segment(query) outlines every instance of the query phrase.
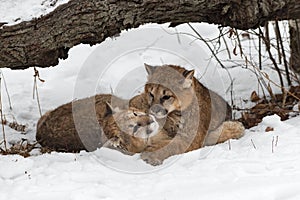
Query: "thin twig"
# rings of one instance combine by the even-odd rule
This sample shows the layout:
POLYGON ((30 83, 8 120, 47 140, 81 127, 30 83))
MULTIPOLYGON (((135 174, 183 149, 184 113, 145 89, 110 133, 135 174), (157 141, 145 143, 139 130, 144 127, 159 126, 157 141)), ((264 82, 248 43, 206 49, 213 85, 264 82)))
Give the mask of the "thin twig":
POLYGON ((228 142, 229 150, 231 150, 232 149, 231 144, 231 140, 229 138, 228 142))
POLYGON ((287 98, 287 94, 286 90, 284 90, 282 103, 282 107, 285 107, 286 102, 287 98))
POLYGON ((37 69, 34 66, 34 80, 33 95, 33 99, 35 98, 35 94, 37 98, 37 102, 40 116, 42 116, 42 114, 40 102, 38 90, 37 83, 37 78, 42 82, 44 82, 44 80, 39 77, 39 73, 37 69))
POLYGON ((268 36, 263 36, 261 29, 260 27, 259 30, 265 43, 267 52, 268 52, 270 60, 271 60, 278 74, 280 80, 280 84, 282 89, 282 94, 284 91, 284 85, 282 76, 280 72, 280 69, 277 64, 271 52, 270 44, 270 40, 266 39, 270 37, 268 36))
POLYGON ((182 45, 180 44, 182 44, 181 41, 180 36, 179 36, 177 28, 175 26, 175 30, 177 38, 178 44, 182 45))
POLYGON ((2 128, 3 138, 4 146, 4 150, 7 151, 6 137, 4 125, 3 123, 4 119, 3 114, 2 99, 1 84, 2 80, 1 82, 1 75, 0 77, 0 108, 1 122, 2 128))
POLYGON ((261 41, 261 35, 260 34, 258 35, 259 41, 259 69, 262 70, 262 53, 261 50, 262 52, 261 44, 262 46, 261 41))
POLYGON ((255 150, 256 149, 257 149, 252 139, 251 138, 251 142, 255 150))
POLYGON ((240 54, 241 58, 243 55, 243 51, 241 43, 239 36, 238 31, 239 30, 235 29, 237 39, 239 48, 240 50, 240 54))
MULTIPOLYGON (((266 23, 264 29, 265 27, 265 36, 263 34, 263 33, 260 27, 259 28, 259 35, 263 36, 264 36, 264 38, 265 39, 262 38, 264 42, 269 41, 270 41, 270 40, 269 33, 269 23, 268 22, 266 23)), ((266 45, 266 50, 270 47, 268 47, 270 44, 270 42, 269 43, 264 45, 266 45)))
POLYGON ((278 134, 276 137, 275 147, 277 147, 278 143, 278 134))
POLYGON ((280 31, 278 22, 276 19, 275 23, 276 33, 277 31, 279 43, 280 45, 283 58, 283 60, 285 68, 287 81, 289 86, 291 85, 291 81, 290 79, 288 65, 286 57, 284 48, 282 40, 280 31))
POLYGON ((9 94, 8 89, 4 75, 2 71, 1 72, 1 73, 3 80, 4 85, 8 100, 9 104, 10 111, 11 109, 12 111, 12 106, 11 99, 9 94))
POLYGON ((40 104, 39 95, 37 85, 36 83, 36 94, 38 107, 40 116, 42 116, 41 105, 40 104))
POLYGON ((223 34, 222 38, 225 45, 228 56, 229 59, 233 58, 231 56, 231 55, 228 45, 224 36, 223 34))
POLYGON ((278 23, 274 23, 276 24, 273 24, 274 32, 275 30, 276 42, 276 46, 278 47, 276 47, 278 55, 278 63, 281 64, 282 64, 282 57, 280 49, 281 49, 280 47, 279 38, 281 37, 280 34, 278 27, 278 23))
POLYGON ((272 153, 274 153, 274 142, 275 140, 273 135, 272 144, 272 153))

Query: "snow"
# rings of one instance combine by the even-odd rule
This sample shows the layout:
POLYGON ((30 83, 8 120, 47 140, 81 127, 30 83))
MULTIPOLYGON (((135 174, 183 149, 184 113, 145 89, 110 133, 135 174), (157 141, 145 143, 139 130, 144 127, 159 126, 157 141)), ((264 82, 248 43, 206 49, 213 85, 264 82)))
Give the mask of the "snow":
POLYGON ((22 21, 27 21, 33 18, 36 18, 46 14, 52 11, 58 6, 60 5, 68 2, 68 0, 15 0, 11 1, 7 0, 0 0, 0 22, 3 22, 9 24, 7 25, 12 25, 18 23, 22 21))
MULTIPOLYGON (((32 200, 63 199, 77 200, 82 199, 104 199, 108 200, 121 199, 226 199, 300 199, 300 171, 300 115, 283 122, 277 115, 264 118, 258 126, 246 130, 245 135, 240 139, 186 153, 168 158, 161 166, 154 167, 147 164, 140 159, 139 155, 129 156, 113 150, 103 148, 91 153, 83 152, 76 154, 64 153, 36 154, 27 158, 16 155, 0 156, 0 200, 28 199, 32 200), (274 131, 266 132, 266 127, 272 127, 274 131)), ((38 69, 44 83, 38 81, 38 90, 43 113, 71 100, 101 93, 113 92, 124 98, 128 98, 140 92, 146 79, 143 63, 156 64, 173 63, 197 70, 197 77, 201 77, 201 81, 230 101, 228 89, 230 81, 225 70, 220 68, 210 57, 210 53, 204 44, 187 35, 176 35, 176 32, 191 32, 187 25, 183 25, 169 30, 166 25, 149 24, 140 28, 121 33, 120 37, 109 39, 97 46, 80 45, 71 49, 68 60, 62 60, 58 66, 46 69, 38 69)), ((33 75, 33 68, 20 71, 2 70, 12 102, 13 111, 9 109, 8 101, 3 83, 2 90, 3 111, 9 121, 15 119, 20 123, 28 125, 27 134, 22 134, 5 126, 6 135, 9 142, 13 143, 25 138, 34 142, 36 125, 39 115, 36 99, 32 99, 33 75)), ((14 23, 15 19, 25 20, 45 14, 54 8, 48 6, 52 1, 43 1, 23 0, 16 1, 0 0, 0 21, 14 23)), ((257 89, 256 81, 256 77, 250 74, 248 69, 234 68, 229 70, 234 80, 234 100, 236 104, 244 99, 248 99, 252 91, 257 89)), ((194 24, 204 38, 217 36, 218 31, 215 26, 204 24, 194 24)), ((269 76, 276 80, 276 74, 271 70, 265 69, 269 76)), ((57 1, 62 3, 67 1, 57 1)))
POLYGON ((247 131, 243 138, 231 141, 232 147, 230 151, 227 143, 205 148, 182 155, 175 156, 169 159, 160 167, 153 167, 146 164, 139 159, 138 155, 128 156, 109 149, 100 149, 93 153, 82 152, 78 154, 64 153, 55 153, 25 158, 18 156, 0 156, 0 171, 1 199, 51 199, 55 198, 62 199, 184 199, 279 199, 296 199, 300 197, 299 191, 300 181, 299 156, 300 150, 299 143, 300 122, 299 117, 281 123, 277 116, 269 116, 259 126, 247 131), (279 137, 278 143, 273 154, 272 152, 272 142, 274 135, 279 137), (257 130, 272 125, 274 132, 266 132, 257 130), (251 140, 255 142, 256 150, 252 145, 251 140))

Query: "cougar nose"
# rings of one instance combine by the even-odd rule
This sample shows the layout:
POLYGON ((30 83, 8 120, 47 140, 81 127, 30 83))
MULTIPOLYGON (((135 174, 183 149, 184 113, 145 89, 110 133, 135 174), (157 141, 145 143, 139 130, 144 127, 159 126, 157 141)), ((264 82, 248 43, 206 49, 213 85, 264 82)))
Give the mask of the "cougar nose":
POLYGON ((146 132, 147 135, 149 135, 153 132, 152 131, 151 129, 147 129, 146 132))
POLYGON ((162 106, 160 104, 156 104, 152 106, 151 105, 150 112, 156 116, 154 117, 161 118, 162 118, 166 116, 168 111, 162 106))

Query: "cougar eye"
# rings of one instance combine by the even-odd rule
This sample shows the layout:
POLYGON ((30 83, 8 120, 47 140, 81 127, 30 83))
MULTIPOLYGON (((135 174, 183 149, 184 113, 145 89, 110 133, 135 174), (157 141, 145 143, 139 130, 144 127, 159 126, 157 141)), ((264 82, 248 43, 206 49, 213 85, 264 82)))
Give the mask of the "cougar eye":
POLYGON ((149 91, 149 96, 152 98, 154 98, 154 95, 150 92, 149 91))
POLYGON ((166 95, 162 97, 163 100, 167 100, 171 98, 171 96, 167 95, 166 95))
POLYGON ((133 133, 138 132, 136 131, 140 128, 139 127, 137 124, 135 127, 134 125, 133 133))
POLYGON ((133 112, 134 116, 138 116, 137 113, 133 112))

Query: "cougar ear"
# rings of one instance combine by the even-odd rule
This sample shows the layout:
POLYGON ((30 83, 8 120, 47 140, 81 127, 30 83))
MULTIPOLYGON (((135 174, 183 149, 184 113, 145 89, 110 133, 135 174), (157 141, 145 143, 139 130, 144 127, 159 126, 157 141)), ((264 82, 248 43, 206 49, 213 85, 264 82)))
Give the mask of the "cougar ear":
POLYGON ((118 112, 120 112, 120 111, 119 107, 113 108, 113 106, 108 102, 106 102, 106 112, 105 116, 112 115, 118 112))
POLYGON ((148 74, 148 75, 152 75, 154 73, 155 69, 155 67, 147 64, 145 62, 144 64, 145 68, 148 74))
POLYGON ((192 86, 194 74, 195 71, 193 70, 185 70, 183 73, 183 75, 185 78, 183 82, 183 88, 190 88, 192 86))
POLYGON ((187 79, 193 79, 194 73, 196 71, 192 70, 186 70, 183 72, 183 76, 187 79))

